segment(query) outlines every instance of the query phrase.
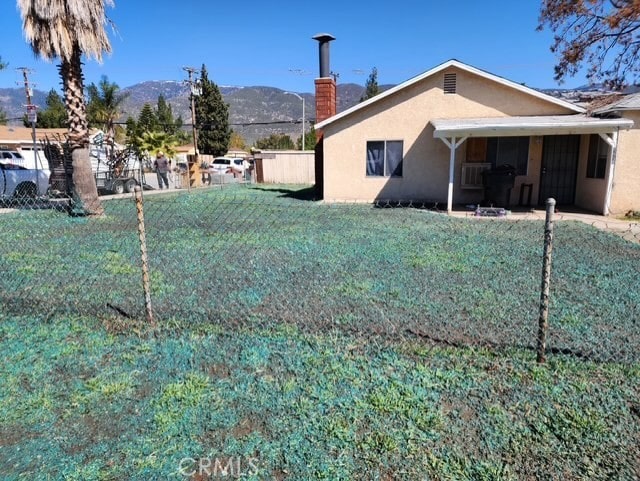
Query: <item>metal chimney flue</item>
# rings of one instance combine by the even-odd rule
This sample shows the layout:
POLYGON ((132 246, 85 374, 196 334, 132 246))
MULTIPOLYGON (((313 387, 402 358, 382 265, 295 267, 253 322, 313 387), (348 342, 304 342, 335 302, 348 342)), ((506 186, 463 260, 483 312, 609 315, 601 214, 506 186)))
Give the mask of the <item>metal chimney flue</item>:
POLYGON ((319 42, 319 78, 327 78, 331 76, 330 66, 329 43, 336 39, 331 34, 325 33, 321 33, 311 37, 319 42))

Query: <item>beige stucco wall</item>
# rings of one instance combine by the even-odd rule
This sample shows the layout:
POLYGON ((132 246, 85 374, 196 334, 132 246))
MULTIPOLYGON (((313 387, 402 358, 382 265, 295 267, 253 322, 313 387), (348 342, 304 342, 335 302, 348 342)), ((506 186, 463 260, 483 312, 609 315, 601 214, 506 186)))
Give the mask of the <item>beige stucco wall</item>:
POLYGON ((615 215, 624 214, 630 210, 636 211, 640 210, 640 111, 624 111, 623 116, 634 121, 634 127, 627 131, 620 132, 619 137, 619 144, 614 174, 613 187, 610 208, 610 214, 615 215))
MULTIPOLYGON (((468 72, 451 67, 331 124, 324 128, 324 196, 325 200, 358 200, 393 199, 397 200, 416 199, 446 202, 450 150, 441 140, 432 138, 434 130, 429 120, 439 118, 461 118, 567 114, 570 110, 468 72), (403 178, 366 177, 366 142, 374 140, 402 140, 404 145, 403 178), (457 73, 457 94, 444 94, 442 88, 444 73, 457 73)), ((537 201, 537 179, 539 175, 542 142, 538 143, 531 141, 528 177, 517 179, 517 185, 512 194, 512 201, 517 201, 520 182, 534 182, 534 202, 537 201)), ((463 143, 456 152, 454 195, 454 203, 477 202, 483 193, 476 191, 464 191, 460 189, 461 164, 467 154, 463 143)))
POLYGON ((580 145, 580 153, 577 171, 575 206, 583 208, 600 214, 604 214, 604 203, 607 187, 607 182, 610 167, 608 164, 605 175, 605 179, 587 178, 587 169, 590 135, 582 135, 580 145))

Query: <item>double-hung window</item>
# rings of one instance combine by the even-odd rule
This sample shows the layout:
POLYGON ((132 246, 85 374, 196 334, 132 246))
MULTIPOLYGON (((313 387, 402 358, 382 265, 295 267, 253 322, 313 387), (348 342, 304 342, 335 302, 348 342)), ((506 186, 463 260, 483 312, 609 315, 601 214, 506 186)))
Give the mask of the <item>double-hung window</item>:
POLYGON ((366 147, 366 176, 391 177, 402 177, 403 151, 403 141, 368 141, 366 147))
POLYGON ((591 178, 604 179, 605 177, 608 155, 608 144, 597 134, 591 134, 589 148, 587 167, 587 178, 591 178))

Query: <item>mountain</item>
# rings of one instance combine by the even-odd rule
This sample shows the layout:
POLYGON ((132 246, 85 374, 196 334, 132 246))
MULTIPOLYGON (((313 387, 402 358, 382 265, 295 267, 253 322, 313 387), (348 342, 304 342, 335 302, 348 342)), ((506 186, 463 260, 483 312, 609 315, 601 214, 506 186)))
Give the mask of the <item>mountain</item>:
MULTIPOLYGON (((281 133, 289 135, 295 140, 301 135, 302 103, 297 96, 275 87, 263 86, 238 87, 234 86, 219 86, 223 99, 229 106, 231 128, 242 136, 250 145, 258 139, 281 133)), ((124 105, 125 119, 130 115, 136 118, 145 103, 155 106, 159 95, 163 95, 172 108, 174 116, 181 116, 185 124, 191 125, 190 99, 188 87, 184 83, 167 81, 147 81, 122 90, 130 95, 124 105)), ((337 109, 340 112, 356 104, 364 91, 364 87, 356 84, 339 84, 337 93, 338 101, 337 109)), ((305 123, 308 130, 315 119, 315 97, 313 93, 297 93, 305 102, 305 123)))
MULTIPOLYGON (((22 88, 0 88, 0 107, 5 113, 10 124, 22 124, 22 118, 26 113, 25 104, 27 103, 26 99, 25 90, 22 88)), ((48 92, 34 90, 32 93, 32 102, 38 105, 45 105, 45 103, 48 92)))
MULTIPOLYGON (((290 135, 294 141, 301 135, 302 103, 297 96, 277 88, 266 86, 239 87, 235 86, 219 86, 223 99, 229 106, 231 128, 243 136, 249 146, 258 139, 281 133, 290 135)), ((185 83, 173 81, 146 81, 120 90, 128 96, 123 105, 123 114, 120 120, 124 122, 130 115, 136 119, 144 104, 148 103, 156 107, 158 96, 162 94, 171 106, 174 116, 181 116, 185 125, 191 125, 189 89, 185 83)), ((20 124, 24 111, 25 98, 24 91, 19 88, 0 88, 0 106, 5 112, 13 124, 20 124)), ((337 111, 341 112, 357 104, 365 89, 359 84, 337 84, 337 111)), ((315 97, 313 93, 296 93, 305 99, 305 123, 308 130, 315 119, 315 97)), ((33 94, 33 102, 44 108, 47 92, 35 90, 33 94)), ((392 86, 386 85, 379 88, 384 90, 392 86)))

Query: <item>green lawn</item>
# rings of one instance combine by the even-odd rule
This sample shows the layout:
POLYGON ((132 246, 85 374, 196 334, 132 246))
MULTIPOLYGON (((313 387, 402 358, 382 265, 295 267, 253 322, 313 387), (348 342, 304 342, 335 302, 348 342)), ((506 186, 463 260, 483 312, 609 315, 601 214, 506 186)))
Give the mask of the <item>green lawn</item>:
POLYGON ((0 299, 0 479, 146 480, 151 479, 223 479, 243 474, 246 479, 381 479, 637 479, 640 474, 640 367, 639 358, 640 248, 615 236, 578 223, 559 223, 556 230, 548 364, 536 365, 534 352, 542 250, 542 223, 451 218, 425 210, 346 205, 330 206, 299 199, 305 193, 291 188, 258 189, 234 188, 146 197, 145 206, 153 302, 158 328, 152 333, 144 322, 134 205, 129 200, 109 201, 105 219, 73 219, 47 210, 2 215, 0 299))

